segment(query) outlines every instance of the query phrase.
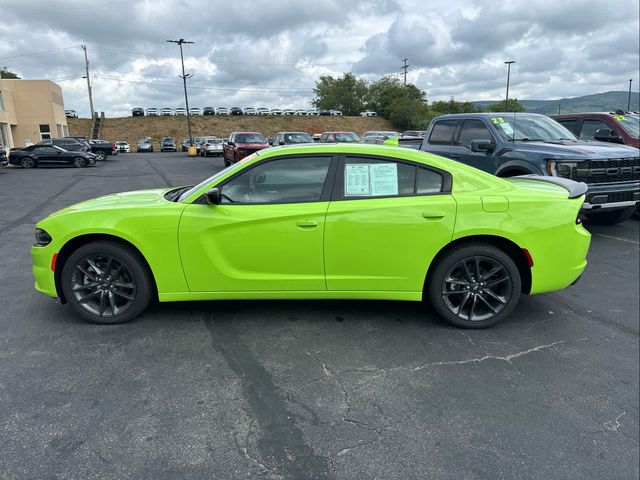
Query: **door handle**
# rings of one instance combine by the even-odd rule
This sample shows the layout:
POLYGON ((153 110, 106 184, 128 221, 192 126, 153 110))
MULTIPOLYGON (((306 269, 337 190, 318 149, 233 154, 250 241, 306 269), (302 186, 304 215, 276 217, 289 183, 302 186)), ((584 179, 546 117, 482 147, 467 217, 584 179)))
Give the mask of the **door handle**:
POLYGON ((297 227, 307 228, 316 227, 318 224, 318 222, 314 220, 301 220, 296 222, 297 227))
POLYGON ((422 213, 423 218, 428 219, 440 219, 444 217, 445 213, 441 211, 426 211, 422 213))

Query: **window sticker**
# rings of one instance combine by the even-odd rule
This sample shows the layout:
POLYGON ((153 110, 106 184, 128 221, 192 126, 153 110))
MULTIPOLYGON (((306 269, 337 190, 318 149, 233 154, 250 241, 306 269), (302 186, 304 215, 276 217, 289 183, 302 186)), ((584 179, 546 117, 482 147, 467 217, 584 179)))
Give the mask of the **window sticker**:
POLYGON ((382 163, 380 164, 371 164, 370 167, 371 191, 371 196, 379 196, 398 195, 398 184, 397 163, 382 163))
POLYGON ((616 115, 618 116, 614 116, 614 120, 615 119, 619 121, 625 121, 628 119, 623 115, 616 115))
POLYGON ((369 165, 365 164, 347 164, 345 170, 345 183, 344 188, 345 192, 345 196, 357 196, 370 195, 370 180, 369 165))
POLYGON ((490 119, 492 123, 497 124, 504 124, 505 122, 505 120, 501 117, 493 117, 490 119))
POLYGON ((505 122, 506 123, 499 123, 499 125, 507 135, 513 135, 513 129, 510 124, 505 122))
POLYGON ((345 183, 344 188, 345 196, 383 196, 398 195, 398 175, 396 163, 383 163, 379 164, 346 164, 345 173, 345 183))

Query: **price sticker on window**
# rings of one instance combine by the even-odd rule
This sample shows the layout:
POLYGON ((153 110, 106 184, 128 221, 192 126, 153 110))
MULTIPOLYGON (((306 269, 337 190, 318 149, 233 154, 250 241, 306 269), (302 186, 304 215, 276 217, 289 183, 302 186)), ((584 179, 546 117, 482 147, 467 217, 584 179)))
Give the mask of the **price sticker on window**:
POLYGON ((370 183, 369 165, 365 164, 347 164, 345 167, 345 183, 344 188, 345 192, 345 196, 365 196, 371 194, 370 183))

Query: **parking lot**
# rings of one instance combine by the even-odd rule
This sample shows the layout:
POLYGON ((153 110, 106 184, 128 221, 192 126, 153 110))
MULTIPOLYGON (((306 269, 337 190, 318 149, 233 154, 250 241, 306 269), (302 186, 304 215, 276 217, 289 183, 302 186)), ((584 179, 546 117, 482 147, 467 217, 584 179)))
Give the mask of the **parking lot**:
POLYGON ((33 291, 30 254, 35 222, 57 209, 85 199, 114 192, 194 183, 222 168, 222 158, 190 158, 181 153, 122 154, 88 168, 1 169, 0 264, 0 479, 234 479, 239 478, 300 479, 629 479, 638 477, 639 273, 640 222, 634 219, 612 227, 586 225, 593 235, 587 271, 578 284, 562 292, 523 298, 510 319, 488 330, 460 330, 447 325, 421 304, 353 301, 196 302, 155 305, 134 323, 108 327, 85 324, 57 302, 33 291))

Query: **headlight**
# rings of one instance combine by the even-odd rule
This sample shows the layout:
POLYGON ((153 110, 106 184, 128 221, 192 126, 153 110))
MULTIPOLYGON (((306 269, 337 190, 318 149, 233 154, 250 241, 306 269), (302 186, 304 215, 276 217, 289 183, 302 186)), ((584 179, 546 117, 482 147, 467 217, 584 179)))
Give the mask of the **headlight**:
POLYGON ((567 161, 547 160, 546 168, 549 175, 564 178, 570 179, 574 178, 577 166, 577 163, 572 161, 567 161))
POLYGON ((44 230, 39 228, 35 228, 35 234, 36 242, 35 246, 45 246, 49 244, 52 240, 51 236, 44 230))

